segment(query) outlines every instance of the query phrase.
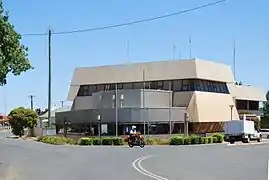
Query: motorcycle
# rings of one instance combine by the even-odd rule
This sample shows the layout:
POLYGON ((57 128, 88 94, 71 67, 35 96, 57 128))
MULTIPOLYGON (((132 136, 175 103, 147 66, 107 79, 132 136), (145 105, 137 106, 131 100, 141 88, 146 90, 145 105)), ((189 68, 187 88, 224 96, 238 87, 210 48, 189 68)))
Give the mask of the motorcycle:
POLYGON ((135 134, 137 135, 129 135, 126 140, 128 143, 129 147, 138 146, 140 146, 142 149, 145 145, 145 142, 143 137, 139 134, 135 134))

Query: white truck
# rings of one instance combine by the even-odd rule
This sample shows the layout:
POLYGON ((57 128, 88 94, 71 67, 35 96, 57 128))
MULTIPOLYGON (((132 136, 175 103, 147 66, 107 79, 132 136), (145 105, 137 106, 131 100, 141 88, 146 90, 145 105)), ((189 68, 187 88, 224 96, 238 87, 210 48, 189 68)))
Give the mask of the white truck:
POLYGON ((251 141, 255 140, 259 142, 262 140, 262 137, 260 132, 256 130, 255 131, 255 126, 253 121, 243 120, 232 120, 227 122, 226 122, 224 127, 225 133, 225 139, 232 144, 237 141, 241 141, 244 143, 248 143, 251 141))

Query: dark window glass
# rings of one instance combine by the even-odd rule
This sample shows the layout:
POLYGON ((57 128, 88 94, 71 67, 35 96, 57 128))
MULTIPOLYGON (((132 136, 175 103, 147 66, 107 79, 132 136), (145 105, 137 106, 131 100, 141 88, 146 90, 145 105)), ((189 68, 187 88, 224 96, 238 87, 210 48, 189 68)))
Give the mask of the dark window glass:
POLYGON ((211 83, 213 91, 214 92, 219 92, 217 89, 218 83, 217 82, 213 82, 211 83))
POLYGON ((143 89, 143 82, 135 82, 134 85, 134 89, 143 89))
POLYGON ((201 88, 200 80, 194 80, 194 89, 197 91, 202 91, 202 86, 201 88))
POLYGON ((249 101, 249 110, 259 110, 259 102, 257 101, 249 101))
POLYGON ((97 92, 104 91, 105 87, 105 85, 103 84, 98 84, 97 87, 97 92))
POLYGON ((133 83, 124 83, 123 85, 123 89, 133 89, 133 83))
POLYGON ((182 87, 182 91, 189 91, 190 87, 190 80, 185 80, 187 79, 183 80, 182 87))
POLYGON ((181 91, 182 87, 182 80, 174 80, 173 83, 173 91, 177 92, 175 91, 181 91))
POLYGON ((123 89, 123 83, 118 83, 117 85, 117 89, 123 89))
POLYGON ((156 89, 161 90, 163 90, 163 81, 157 81, 156 84, 156 89))
POLYGON ((221 88, 222 84, 223 83, 216 82, 216 92, 223 93, 221 88))
POLYGON ((201 84, 203 88, 203 91, 210 92, 209 89, 208 84, 205 80, 201 80, 201 84))
POLYGON ((236 100, 236 108, 239 110, 247 110, 247 101, 245 100, 236 100))
MULTIPOLYGON (((169 90, 169 84, 171 81, 166 80, 166 81, 163 82, 163 90, 169 90)), ((171 90, 172 88, 172 83, 171 84, 171 90)))
POLYGON ((150 87, 148 88, 152 89, 156 89, 157 85, 157 82, 155 81, 151 81, 150 83, 149 81, 150 87))
POLYGON ((110 84, 110 90, 115 90, 116 86, 116 84, 110 84))
POLYGON ((89 89, 89 93, 91 96, 93 92, 94 93, 97 92, 96 85, 90 85, 89 89))
POLYGON ((189 80, 189 90, 191 91, 195 91, 195 80, 189 80))
POLYGON ((145 82, 145 89, 150 89, 150 82, 145 82))

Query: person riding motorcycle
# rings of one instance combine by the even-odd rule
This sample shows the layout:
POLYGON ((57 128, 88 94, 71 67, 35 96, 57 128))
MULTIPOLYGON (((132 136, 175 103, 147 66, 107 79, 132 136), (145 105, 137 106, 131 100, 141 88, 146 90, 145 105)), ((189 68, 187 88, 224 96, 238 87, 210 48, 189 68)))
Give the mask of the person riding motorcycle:
POLYGON ((129 133, 130 135, 131 140, 134 142, 136 141, 136 134, 137 136, 136 126, 133 125, 129 133))

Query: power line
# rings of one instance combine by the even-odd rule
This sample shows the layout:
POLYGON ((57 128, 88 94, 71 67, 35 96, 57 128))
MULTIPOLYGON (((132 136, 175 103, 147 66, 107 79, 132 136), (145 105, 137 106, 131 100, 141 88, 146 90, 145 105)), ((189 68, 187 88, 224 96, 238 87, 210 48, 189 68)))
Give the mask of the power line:
MULTIPOLYGON (((80 29, 68 31, 54 32, 51 33, 55 35, 71 34, 76 33, 80 33, 94 31, 109 29, 121 27, 126 26, 143 23, 146 22, 157 20, 174 16, 190 12, 201 9, 211 6, 213 6, 224 2, 228 0, 220 0, 214 2, 202 5, 192 8, 180 11, 173 13, 155 17, 134 21, 123 23, 110 25, 99 27, 84 29, 80 29)), ((29 34, 24 34, 21 36, 41 36, 48 35, 48 33, 33 33, 29 34)))

